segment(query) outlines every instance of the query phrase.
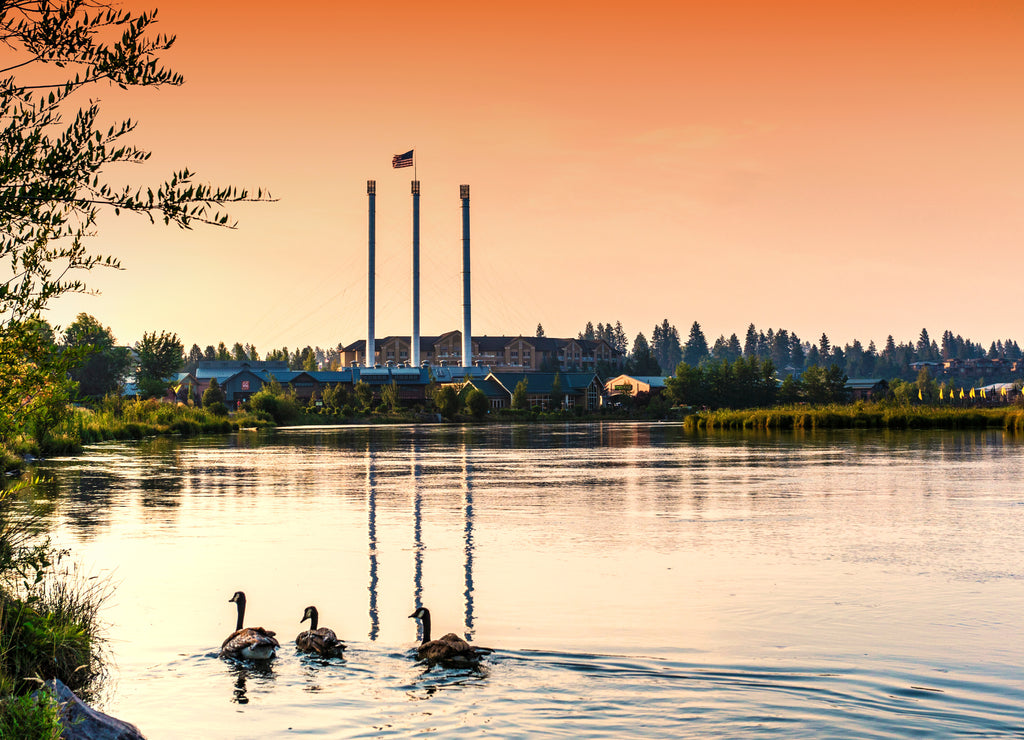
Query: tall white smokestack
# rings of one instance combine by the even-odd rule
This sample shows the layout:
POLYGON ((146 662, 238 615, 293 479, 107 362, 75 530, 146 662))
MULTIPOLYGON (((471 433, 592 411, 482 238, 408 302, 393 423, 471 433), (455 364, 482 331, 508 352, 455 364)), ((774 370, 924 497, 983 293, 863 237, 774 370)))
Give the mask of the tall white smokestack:
POLYGON ((463 239, 463 346, 462 355, 464 367, 472 367, 471 312, 470 267, 470 188, 468 184, 460 185, 460 195, 462 202, 463 239))
POLYGON ((412 263, 412 329, 410 353, 410 360, 413 367, 420 367, 420 287, 419 283, 420 261, 420 213, 419 209, 420 191, 420 181, 412 180, 413 208, 413 240, 412 263))
POLYGON ((368 334, 366 343, 365 366, 372 367, 375 363, 375 180, 367 180, 368 206, 369 210, 368 215, 368 334))

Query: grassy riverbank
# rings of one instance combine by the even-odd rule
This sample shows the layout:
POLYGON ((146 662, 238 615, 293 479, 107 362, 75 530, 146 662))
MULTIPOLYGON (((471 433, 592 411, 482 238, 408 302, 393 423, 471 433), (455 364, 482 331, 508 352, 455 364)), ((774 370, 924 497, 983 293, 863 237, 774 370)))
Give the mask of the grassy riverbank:
POLYGON ((107 579, 87 577, 65 564, 67 552, 54 548, 42 534, 42 521, 28 508, 14 506, 15 500, 34 485, 34 481, 22 481, 0 490, 0 738, 18 738, 22 740, 56 740, 61 733, 56 704, 47 691, 39 691, 42 681, 57 678, 81 696, 89 698, 105 672, 98 616, 101 605, 110 594, 111 586, 107 579))
POLYGON ((938 406, 862 402, 816 406, 796 405, 749 409, 690 412, 664 404, 657 407, 620 408, 589 412, 578 409, 556 411, 499 409, 482 416, 454 414, 446 418, 416 408, 343 413, 339 411, 314 413, 296 408, 279 419, 265 410, 235 412, 229 415, 221 409, 132 400, 105 404, 95 409, 76 407, 44 441, 27 440, 4 453, 3 468, 10 471, 21 466, 25 456, 52 456, 79 453, 85 444, 109 440, 134 439, 162 435, 193 436, 203 434, 224 434, 246 428, 266 428, 277 426, 356 424, 481 423, 533 422, 681 420, 690 428, 707 430, 724 429, 937 429, 1000 428, 1024 434, 1024 408, 1013 406, 990 408, 954 408, 938 406))
POLYGON ((1016 406, 992 408, 956 408, 929 406, 905 406, 875 403, 857 403, 844 405, 838 404, 816 407, 799 405, 757 409, 705 411, 685 416, 686 425, 701 429, 843 429, 859 428, 890 429, 940 429, 999 428, 1020 433, 1024 431, 1024 409, 1016 406))
POLYGON ((135 400, 104 404, 95 409, 75 407, 57 429, 41 441, 27 441, 17 451, 23 454, 50 456, 76 453, 86 444, 108 440, 135 439, 159 435, 193 436, 203 434, 224 434, 244 428, 270 427, 275 423, 265 414, 244 412, 228 415, 225 410, 220 412, 200 407, 164 403, 151 399, 145 401, 135 400))

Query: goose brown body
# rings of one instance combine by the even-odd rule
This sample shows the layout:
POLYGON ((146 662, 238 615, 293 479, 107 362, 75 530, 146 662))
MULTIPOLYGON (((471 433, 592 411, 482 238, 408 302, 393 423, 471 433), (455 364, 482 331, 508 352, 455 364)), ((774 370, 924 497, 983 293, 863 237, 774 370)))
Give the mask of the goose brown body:
POLYGON ((298 649, 303 652, 314 653, 326 657, 340 657, 347 646, 338 639, 334 631, 325 627, 318 627, 318 613, 316 607, 308 606, 301 621, 310 620, 310 629, 300 633, 295 640, 298 649))
POLYGON ((474 646, 452 632, 434 640, 431 639, 431 622, 429 610, 424 607, 420 607, 409 617, 419 619, 423 627, 423 636, 421 644, 417 647, 417 655, 420 660, 430 663, 440 663, 465 664, 478 662, 482 656, 489 654, 494 651, 489 648, 474 646))
POLYGON ((228 601, 236 603, 238 612, 236 630, 227 637, 222 644, 220 653, 221 657, 265 660, 274 657, 276 648, 280 646, 274 632, 261 627, 249 628, 243 627, 246 598, 244 592, 239 591, 228 601))

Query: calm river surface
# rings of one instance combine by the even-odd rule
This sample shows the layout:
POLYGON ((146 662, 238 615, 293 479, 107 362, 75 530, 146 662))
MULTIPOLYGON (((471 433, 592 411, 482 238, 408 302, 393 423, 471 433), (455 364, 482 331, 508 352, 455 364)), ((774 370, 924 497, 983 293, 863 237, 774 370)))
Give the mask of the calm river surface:
POLYGON ((106 611, 114 665, 104 710, 138 725, 148 738, 406 737, 411 735, 521 737, 847 737, 1024 736, 1024 442, 997 432, 694 435, 672 424, 601 424, 562 426, 322 427, 189 440, 160 439, 89 447, 83 455, 40 466, 55 482, 41 493, 55 543, 68 548, 92 573, 111 573, 117 587, 106 611), (453 630, 497 651, 477 671, 427 669, 410 659, 417 624, 407 617, 420 602, 432 610, 435 635, 453 630), (284 644, 269 668, 235 664, 216 657, 220 642, 234 629, 236 589, 248 593, 247 624, 275 629, 284 644), (309 603, 349 645, 345 658, 327 661, 299 657, 292 642, 309 603))

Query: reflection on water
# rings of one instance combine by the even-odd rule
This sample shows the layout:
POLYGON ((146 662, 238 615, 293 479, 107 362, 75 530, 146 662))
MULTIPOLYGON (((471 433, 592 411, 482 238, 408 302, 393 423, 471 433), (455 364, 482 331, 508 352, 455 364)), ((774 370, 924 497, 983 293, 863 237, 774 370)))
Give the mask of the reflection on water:
MULTIPOLYGON (((413 571, 414 575, 413 596, 414 611, 422 606, 423 580, 423 556, 424 548, 422 536, 422 495, 417 481, 423 473, 418 465, 415 444, 411 455, 412 463, 411 476, 409 484, 412 491, 413 532, 413 554, 414 562, 413 571)), ((417 626, 417 639, 422 639, 422 631, 417 626)))
POLYGON ((379 630, 378 597, 377 591, 378 583, 376 517, 376 495, 373 462, 373 455, 367 443, 366 456, 366 493, 368 520, 369 588, 369 615, 370 621, 369 640, 376 640, 379 630))
POLYGON ((465 575, 465 588, 464 592, 465 604, 465 629, 464 636, 467 641, 472 641, 474 620, 473 608, 473 500, 471 470, 465 445, 462 447, 463 486, 465 515, 465 543, 464 547, 465 559, 464 571, 465 575))
POLYGON ((98 568, 115 569, 120 586, 109 614, 122 679, 110 710, 140 725, 148 737, 275 737, 301 732, 331 736, 444 734, 632 736, 888 736, 1021 733, 1024 589, 1024 445, 1002 432, 694 434, 672 424, 310 428, 218 438, 96 445, 81 457, 44 464, 55 483, 37 499, 57 542, 98 568), (220 602, 238 588, 249 595, 248 620, 286 634, 306 604, 315 603, 349 647, 343 661, 313 662, 284 647, 267 673, 224 663, 208 653, 234 625, 220 602), (431 608, 437 634, 454 631, 498 649, 477 671, 428 670, 415 664, 410 612, 420 604, 431 608), (169 691, 195 709, 186 718, 163 705, 169 691))
POLYGON ((271 688, 275 677, 271 661, 250 662, 246 663, 228 660, 224 660, 229 676, 233 677, 233 686, 231 699, 232 703, 241 704, 248 704, 247 687, 250 681, 257 686, 259 691, 266 691, 271 688))

